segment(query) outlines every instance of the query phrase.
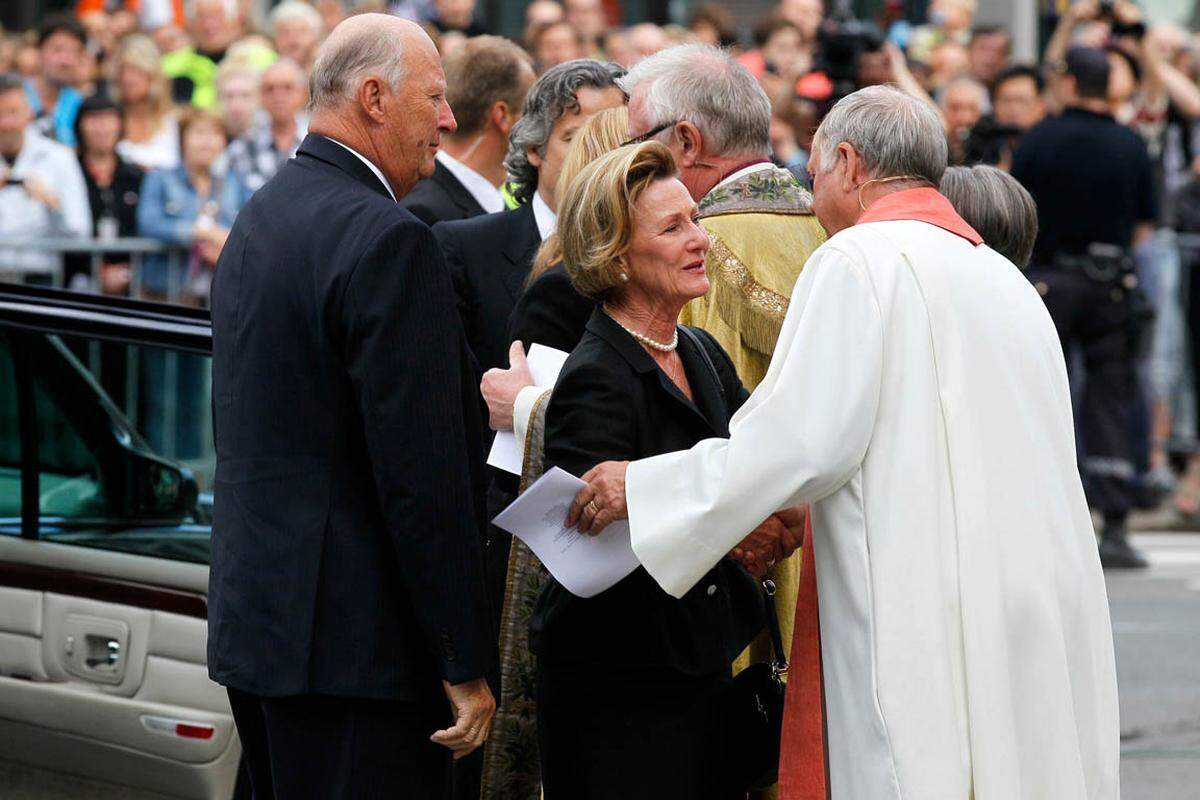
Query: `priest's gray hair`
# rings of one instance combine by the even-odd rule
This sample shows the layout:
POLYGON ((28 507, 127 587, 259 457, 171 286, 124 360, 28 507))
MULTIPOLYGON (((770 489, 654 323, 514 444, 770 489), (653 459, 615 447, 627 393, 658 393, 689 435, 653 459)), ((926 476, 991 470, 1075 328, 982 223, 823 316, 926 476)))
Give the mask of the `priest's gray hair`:
POLYGON ((403 30, 398 26, 389 25, 332 35, 318 49, 310 80, 310 99, 308 107, 310 111, 335 108, 353 100, 362 80, 370 76, 377 76, 395 91, 404 79, 403 46, 403 30))
POLYGON ((871 178, 879 179, 900 176, 912 176, 938 186, 949 161, 947 141, 941 117, 930 104, 890 86, 878 85, 856 91, 835 104, 818 128, 814 138, 813 149, 817 154, 821 172, 834 168, 838 145, 844 142, 852 146, 863 160, 871 178))
POLYGON ((1030 260, 1038 230, 1037 206, 1029 192, 1012 176, 992 166, 977 165, 972 167, 956 166, 947 169, 940 183, 940 189, 964 220, 974 228, 988 246, 995 250, 1021 268, 1026 267, 1030 260))
POLYGON ((648 129, 682 121, 690 121, 698 128, 704 140, 705 149, 722 156, 767 156, 770 152, 771 105, 767 94, 746 67, 736 61, 729 52, 706 44, 686 43, 665 49, 640 61, 618 83, 628 96, 641 84, 646 84, 645 106, 648 116, 648 129))

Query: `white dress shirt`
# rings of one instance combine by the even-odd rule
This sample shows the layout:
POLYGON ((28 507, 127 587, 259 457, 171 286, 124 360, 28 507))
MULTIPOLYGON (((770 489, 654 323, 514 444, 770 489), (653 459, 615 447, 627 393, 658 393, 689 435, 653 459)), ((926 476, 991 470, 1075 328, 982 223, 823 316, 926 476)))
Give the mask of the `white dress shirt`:
MULTIPOLYGON (((83 238, 92 236, 92 217, 86 184, 75 150, 41 135, 32 124, 25 131, 22 147, 8 173, 11 179, 36 179, 57 196, 58 208, 53 210, 32 196, 24 186, 10 184, 0 189, 0 242, 24 239, 59 238, 83 238)), ((53 251, 0 246, 0 272, 57 274, 61 268, 61 255, 53 251)))
POLYGON ((448 154, 443 150, 439 150, 436 156, 437 160, 445 166, 472 196, 486 213, 495 213, 505 210, 504 198, 500 190, 481 174, 448 154))
POLYGON ((539 192, 535 192, 532 202, 534 215, 540 238, 543 241, 551 235, 556 229, 556 214, 543 199, 539 192))
POLYGON ((363 162, 382 183, 394 201, 397 199, 389 182, 380 169, 364 156, 352 148, 330 137, 324 137, 347 150, 363 162))

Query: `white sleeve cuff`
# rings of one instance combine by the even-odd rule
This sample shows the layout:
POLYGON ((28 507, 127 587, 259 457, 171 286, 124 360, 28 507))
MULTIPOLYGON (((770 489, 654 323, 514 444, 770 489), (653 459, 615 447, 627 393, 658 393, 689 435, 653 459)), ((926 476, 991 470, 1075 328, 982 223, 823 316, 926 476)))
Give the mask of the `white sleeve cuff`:
POLYGON ((537 402, 543 393, 550 392, 550 388, 534 386, 527 386, 519 391, 513 406, 513 428, 516 439, 523 452, 525 439, 527 435, 528 425, 537 402))

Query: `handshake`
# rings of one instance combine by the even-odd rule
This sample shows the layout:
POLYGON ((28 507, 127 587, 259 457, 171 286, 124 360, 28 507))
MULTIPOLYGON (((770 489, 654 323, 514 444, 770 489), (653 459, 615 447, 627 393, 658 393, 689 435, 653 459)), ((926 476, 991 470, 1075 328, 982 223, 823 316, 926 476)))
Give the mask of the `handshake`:
POLYGON ((729 557, 739 562, 753 577, 762 578, 778 562, 790 556, 803 542, 808 510, 808 506, 797 506, 774 513, 756 528, 729 553, 729 557))

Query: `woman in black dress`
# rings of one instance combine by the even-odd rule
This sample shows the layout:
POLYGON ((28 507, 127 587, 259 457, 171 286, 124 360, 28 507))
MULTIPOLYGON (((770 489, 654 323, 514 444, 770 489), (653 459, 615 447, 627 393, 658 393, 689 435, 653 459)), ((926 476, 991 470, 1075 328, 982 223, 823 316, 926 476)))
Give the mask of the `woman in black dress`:
MULTIPOLYGON (((748 396, 725 353, 705 331, 675 326, 682 305, 709 289, 703 265, 709 239, 697 222, 694 201, 676 177, 672 154, 659 143, 622 147, 594 161, 566 188, 559 219, 564 259, 576 290, 600 302, 561 373, 546 414, 546 461, 579 476, 601 461, 636 459, 688 448, 702 439, 728 436, 728 421, 748 396)), ((541 593, 530 626, 531 645, 538 658, 538 723, 546 800, 605 798, 740 798, 737 789, 722 784, 720 700, 731 679, 731 662, 763 625, 762 595, 754 579, 737 563, 726 558, 680 600, 669 596, 642 568, 590 600, 576 597, 552 580, 541 593)))

